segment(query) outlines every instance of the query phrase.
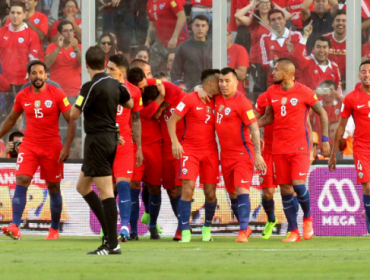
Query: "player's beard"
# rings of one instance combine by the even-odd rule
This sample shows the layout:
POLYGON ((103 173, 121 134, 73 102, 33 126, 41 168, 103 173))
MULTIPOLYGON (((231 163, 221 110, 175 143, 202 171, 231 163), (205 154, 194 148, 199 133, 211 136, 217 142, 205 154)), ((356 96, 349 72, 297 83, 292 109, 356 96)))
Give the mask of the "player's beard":
POLYGON ((36 80, 32 81, 32 85, 36 88, 39 89, 43 87, 45 82, 43 80, 39 79, 34 79, 36 80), (41 84, 37 85, 36 83, 37 81, 41 81, 41 84))
POLYGON ((277 80, 272 83, 276 84, 281 84, 283 82, 282 78, 281 80, 277 80))

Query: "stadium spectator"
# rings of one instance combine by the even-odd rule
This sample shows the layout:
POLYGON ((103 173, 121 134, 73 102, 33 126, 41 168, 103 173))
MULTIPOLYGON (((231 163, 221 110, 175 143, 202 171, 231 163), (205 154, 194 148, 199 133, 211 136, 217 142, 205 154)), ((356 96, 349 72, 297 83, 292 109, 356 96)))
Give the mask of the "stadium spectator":
POLYGON ((172 83, 180 80, 184 80, 188 92, 193 91, 194 87, 199 84, 202 71, 208 69, 212 69, 212 44, 206 35, 209 28, 209 19, 203 15, 197 15, 193 21, 192 25, 193 37, 180 45, 178 47, 175 54, 175 58, 170 73, 172 83))
POLYGON ((143 60, 139 59, 134 59, 130 64, 130 69, 136 67, 140 68, 144 72, 146 79, 152 78, 152 76, 151 67, 149 63, 143 60))
POLYGON ((206 15, 209 20, 209 27, 210 27, 207 33, 207 35, 211 40, 212 36, 212 28, 213 14, 212 12, 213 0, 192 0, 190 1, 191 9, 191 20, 193 21, 196 16, 199 15, 206 15))
POLYGON ((161 71, 159 72, 154 75, 153 74, 153 78, 163 81, 170 82, 170 78, 168 74, 165 72, 161 71))
POLYGON ((352 116, 350 116, 346 125, 344 134, 340 142, 339 148, 342 153, 343 157, 343 159, 352 159, 353 161, 353 146, 354 138, 355 124, 352 116))
MULTIPOLYGON (((69 1, 67 0, 42 0, 44 1, 48 4, 44 5, 46 4, 42 5, 48 9, 48 13, 49 25, 51 25, 56 21, 57 21, 63 17, 63 8, 66 1, 69 1)), ((81 7, 81 0, 76 0, 78 7, 81 7)), ((81 18, 81 12, 80 9, 77 13, 77 17, 81 18)))
POLYGON ((301 14, 301 7, 304 0, 287 0, 286 8, 292 15, 291 21, 295 27, 297 31, 303 32, 303 24, 301 14))
POLYGON ((10 4, 10 0, 5 0, 7 1, 0 1, 0 27, 2 27, 5 23, 8 17, 9 10, 10 4))
MULTIPOLYGON (((80 19, 76 17, 77 13, 79 10, 76 0, 69 0, 64 3, 63 8, 64 19, 70 21, 73 25, 73 27, 75 31, 75 37, 81 44, 81 30, 82 24, 80 19)), ((57 27, 61 20, 54 21, 50 28, 48 37, 50 42, 52 43, 56 43, 58 39, 59 36, 57 27)))
POLYGON ((146 40, 148 27, 148 22, 146 10, 148 0, 136 0, 135 3, 135 8, 134 17, 135 15, 134 31, 136 39, 137 44, 142 45, 144 45, 146 40))
POLYGON ((147 6, 147 13, 150 21, 145 45, 151 46, 151 58, 150 63, 154 72, 160 71, 166 69, 166 61, 167 53, 171 50, 175 50, 177 46, 189 38, 188 30, 186 24, 186 16, 183 7, 182 2, 178 0, 149 0, 147 6))
MULTIPOLYGON (((289 30, 286 26, 286 19, 284 18, 285 14, 281 10, 274 9, 269 11, 268 15, 268 19, 273 32, 266 34, 262 35, 260 42, 262 69, 268 73, 268 85, 273 85, 273 78, 271 74, 277 59, 291 56, 286 44, 286 40, 289 40, 292 45, 297 45, 302 38, 302 36, 300 32, 289 30)), ((301 75, 300 71, 296 71, 295 79, 299 81, 301 75)))
POLYGON ((167 69, 168 73, 170 73, 172 68, 173 63, 175 58, 175 53, 174 51, 170 51, 167 55, 167 60, 166 58, 167 64, 167 69))
POLYGON ((45 63, 48 68, 50 68, 50 79, 58 83, 66 94, 71 104, 74 104, 77 95, 78 95, 81 85, 81 46, 74 37, 74 28, 72 23, 67 20, 62 20, 58 25, 58 31, 59 37, 56 43, 50 43, 46 51, 45 63))
POLYGON ((304 27, 305 26, 309 25, 312 20, 313 29, 312 36, 308 39, 307 44, 307 50, 309 54, 313 48, 314 42, 316 38, 322 35, 333 31, 333 25, 332 27, 333 18, 335 14, 339 7, 337 0, 305 0, 301 7, 301 14, 304 27), (310 11, 310 7, 313 1, 314 11, 310 11))
POLYGON ((312 22, 304 28, 304 34, 302 40, 294 47, 288 43, 290 49, 293 54, 292 58, 295 63, 297 69, 301 70, 301 73, 305 73, 301 79, 301 83, 302 83, 314 90, 325 80, 332 80, 336 83, 338 92, 342 95, 341 78, 338 65, 334 62, 330 61, 328 58, 331 46, 330 39, 322 36, 318 37, 313 41, 314 47, 311 55, 307 56, 306 46, 307 38, 309 38, 312 32, 312 22))
POLYGON ((22 142, 24 137, 24 134, 23 133, 19 131, 14 131, 16 132, 13 132, 9 135, 8 142, 4 151, 2 155, 0 156, 3 158, 17 158, 18 156, 19 146, 22 142))
POLYGON ((11 22, 9 25, 0 28, 0 62, 4 78, 8 81, 11 86, 9 91, 6 95, 6 104, 5 113, 10 112, 13 105, 16 93, 20 90, 21 86, 27 82, 27 63, 31 60, 38 59, 40 45, 40 41, 36 33, 23 22, 26 17, 26 12, 24 3, 15 1, 11 4, 9 17, 11 22))
POLYGON ((6 80, 2 74, 0 74, 0 92, 5 92, 9 90, 10 86, 9 82, 6 80))
POLYGON ((236 35, 234 43, 241 45, 247 50, 249 51, 251 46, 251 36, 249 28, 245 25, 235 18, 235 13, 239 10, 250 4, 250 0, 231 0, 230 15, 229 22, 232 33, 236 32, 236 35))
POLYGON ((262 66, 260 43, 260 40, 263 34, 269 34, 270 32, 267 26, 269 23, 268 14, 271 9, 281 9, 283 12, 286 20, 289 20, 291 18, 291 14, 285 10, 283 10, 277 5, 272 3, 268 0, 252 0, 250 4, 237 11, 235 15, 236 20, 242 24, 249 27, 251 34, 252 42, 250 52, 250 72, 252 76, 254 82, 253 91, 258 94, 266 91, 267 87, 267 73, 263 71, 262 66), (246 14, 252 11, 256 16, 253 15, 250 17, 246 14), (253 12, 253 7, 255 9, 253 12))
POLYGON ((346 78, 346 10, 338 10, 334 16, 333 27, 335 31, 327 33, 322 36, 329 38, 331 42, 331 46, 328 58, 329 60, 335 62, 338 66, 341 74, 342 86, 345 82, 346 78))
POLYGON ((147 47, 145 46, 140 46, 138 49, 138 50, 135 56, 135 59, 141 59, 147 62, 149 62, 150 58, 150 53, 147 47))
POLYGON ((339 124, 339 120, 336 120, 329 122, 328 130, 329 132, 329 142, 331 146, 333 145, 335 137, 335 133, 337 128, 339 124))
MULTIPOLYGON (((361 10, 362 22, 361 27, 363 31, 369 27, 370 27, 370 4, 369 0, 361 0, 361 10)), ((339 8, 339 9, 346 10, 346 0, 338 0, 339 8)))
POLYGON ((98 44, 97 45, 102 49, 105 54, 105 67, 106 69, 107 65, 110 56, 117 54, 117 45, 114 43, 115 41, 113 37, 110 33, 103 33, 99 38, 98 40, 98 44))
POLYGON ((238 85, 238 91, 244 95, 246 95, 245 85, 244 84, 249 66, 249 57, 248 53, 243 46, 236 44, 232 44, 232 35, 231 30, 229 25, 227 25, 227 64, 229 67, 234 68, 239 82, 238 85))

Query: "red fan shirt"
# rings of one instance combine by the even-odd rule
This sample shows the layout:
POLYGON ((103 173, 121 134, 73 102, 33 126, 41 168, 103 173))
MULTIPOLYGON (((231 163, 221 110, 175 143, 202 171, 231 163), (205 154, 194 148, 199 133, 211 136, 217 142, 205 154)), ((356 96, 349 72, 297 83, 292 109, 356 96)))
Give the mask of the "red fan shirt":
MULTIPOLYGON (((62 21, 60 20, 56 21, 51 25, 49 32, 49 38, 50 38, 58 34, 57 25, 58 27, 58 24, 62 21)), ((82 28, 82 24, 81 19, 77 18, 75 18, 75 23, 80 27, 78 28, 82 28)), ((75 37, 76 39, 76 36, 75 37)))
MULTIPOLYGON (((227 65, 232 68, 236 69, 241 66, 245 66, 245 67, 249 68, 249 56, 247 51, 246 50, 243 46, 237 44, 233 44, 230 48, 227 49, 227 65)), ((246 81, 239 81, 238 86, 238 91, 245 95, 247 93, 245 89, 244 82, 246 81)))
POLYGON ((332 47, 331 47, 329 56, 329 60, 335 62, 338 66, 340 71, 341 77, 345 77, 346 69, 346 38, 341 41, 337 41, 334 37, 334 32, 330 32, 323 35, 325 37, 329 38, 331 42, 332 47))

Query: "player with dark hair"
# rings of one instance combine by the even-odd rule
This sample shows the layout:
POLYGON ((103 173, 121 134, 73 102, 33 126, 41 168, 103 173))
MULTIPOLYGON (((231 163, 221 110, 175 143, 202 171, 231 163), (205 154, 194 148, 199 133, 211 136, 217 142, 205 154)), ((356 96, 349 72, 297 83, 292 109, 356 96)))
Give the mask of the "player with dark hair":
MULTIPOLYGON (((126 77, 129 66, 128 62, 123 54, 117 54, 110 57, 107 66, 107 74, 120 82, 126 86, 134 103, 134 107, 130 110, 119 105, 118 108, 116 121, 119 126, 121 136, 126 143, 118 146, 115 159, 113 165, 113 178, 119 198, 118 201, 119 211, 120 209, 121 226, 120 237, 121 241, 127 241, 129 238, 129 232, 128 225, 130 218, 132 204, 138 204, 133 207, 139 207, 139 194, 140 190, 130 189, 130 184, 134 170, 134 166, 139 167, 143 161, 143 156, 141 144, 141 128, 140 111, 142 107, 141 91, 135 86, 127 81, 126 77), (131 198, 131 192, 133 195, 131 198)), ((135 238, 130 238, 134 240, 135 238)))
POLYGON ((90 207, 101 224, 104 233, 103 244, 97 249, 88 253, 89 254, 105 255, 110 254, 121 254, 121 250, 117 240, 117 208, 116 201, 114 197, 112 179, 112 170, 114 159, 116 154, 117 142, 122 139, 117 131, 116 120, 118 105, 131 109, 134 105, 129 93, 124 85, 104 73, 105 53, 97 46, 89 48, 86 54, 86 66, 92 80, 84 84, 75 104, 71 111, 71 118, 75 120, 79 118, 83 110, 84 113, 84 126, 86 134, 84 149, 84 157, 82 167, 77 185, 77 190, 83 197, 90 207), (92 183, 95 183, 100 195, 100 199, 92 189, 92 183))
POLYGON ((263 170, 267 167, 261 155, 260 144, 260 136, 259 131, 251 102, 243 95, 237 91, 238 82, 236 71, 232 68, 228 67, 221 70, 219 81, 219 86, 222 94, 215 96, 216 131, 219 138, 221 149, 221 165, 226 188, 229 194, 233 194, 236 192, 238 203, 238 218, 240 226, 240 230, 236 242, 248 242, 248 237, 252 231, 248 228, 250 211, 249 190, 253 175, 254 166, 259 170, 263 170))
POLYGON ((133 68, 137 67, 142 69, 147 79, 152 78, 151 68, 150 64, 146 61, 141 59, 134 59, 130 64, 130 69, 133 68))
POLYGON ((357 173, 357 181, 362 184, 363 190, 363 200, 367 221, 370 221, 370 140, 370 132, 369 128, 370 120, 369 118, 370 114, 370 60, 367 60, 361 63, 358 76, 361 82, 361 86, 356 87, 355 90, 347 94, 344 98, 339 123, 335 135, 334 145, 329 162, 329 169, 332 173, 336 168, 336 154, 338 150, 340 142, 343 137, 348 120, 352 116, 355 123, 356 124, 355 129, 353 147, 353 151, 354 161, 357 173))
POLYGON ((314 234, 310 209, 309 193, 305 185, 306 178, 309 170, 310 162, 310 145, 309 132, 307 124, 308 111, 310 107, 320 116, 322 127, 322 146, 324 155, 328 155, 330 152, 328 133, 328 121, 326 112, 318 101, 315 92, 294 80, 295 71, 295 67, 291 59, 281 58, 277 62, 272 73, 275 84, 267 90, 267 104, 264 116, 258 120, 259 126, 265 126, 274 122, 273 141, 272 145, 274 184, 280 186, 284 212, 286 216, 290 230, 287 237, 282 242, 296 242, 301 240, 297 224, 297 209, 295 201, 293 197, 295 192, 298 196, 298 200, 304 213, 303 222, 303 236, 306 240, 311 239, 314 234))
MULTIPOLYGON (((178 206, 178 214, 181 225, 182 233, 182 238, 180 242, 190 242, 191 238, 190 229, 191 202, 194 194, 195 182, 200 173, 200 183, 204 183, 205 203, 205 220, 202 231, 202 241, 211 241, 211 226, 217 205, 216 192, 216 184, 218 183, 219 165, 218 152, 215 133, 214 101, 213 99, 205 105, 198 96, 197 91, 183 97, 168 121, 168 131, 171 138, 173 156, 180 161, 180 177, 182 181, 182 188, 181 199, 178 206), (181 120, 184 120, 186 129, 183 135, 179 135, 176 130, 181 120), (178 141, 182 137, 182 144, 178 141)), ((215 69, 210 69, 202 72, 201 78, 203 89, 212 97, 219 94, 218 77, 220 71, 215 69)))
POLYGON ((13 109, 5 121, 0 131, 0 139, 13 127, 20 115, 24 112, 27 120, 27 128, 22 143, 19 147, 18 156, 16 167, 16 188, 14 193, 12 207, 13 215, 12 224, 2 228, 3 233, 17 240, 21 239, 20 229, 21 219, 27 200, 27 192, 35 173, 39 166, 41 166, 41 179, 45 180, 50 195, 51 227, 48 235, 45 239, 59 239, 59 225, 62 209, 62 197, 60 191, 60 182, 63 178, 63 162, 68 158, 71 145, 74 136, 76 125, 75 121, 70 118, 70 110, 71 106, 64 92, 51 85, 44 83, 47 77, 45 64, 37 59, 28 64, 28 75, 33 85, 21 91, 17 94, 13 109), (66 142, 63 148, 60 138, 58 122, 60 113, 62 113, 68 125, 66 142))

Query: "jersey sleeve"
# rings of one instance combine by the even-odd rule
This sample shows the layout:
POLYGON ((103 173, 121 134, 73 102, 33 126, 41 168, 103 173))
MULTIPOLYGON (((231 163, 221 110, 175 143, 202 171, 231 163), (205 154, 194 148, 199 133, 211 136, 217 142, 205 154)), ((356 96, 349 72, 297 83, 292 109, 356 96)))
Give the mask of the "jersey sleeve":
POLYGON ((46 49, 45 54, 46 55, 50 54, 57 48, 57 44, 55 43, 50 43, 46 49))
POLYGON ((174 113, 178 114, 179 116, 183 118, 188 112, 191 107, 192 107, 191 97, 189 94, 182 99, 176 107, 174 113))
POLYGON ((169 82, 162 82, 164 86, 165 90, 165 94, 164 101, 170 104, 170 105, 179 98, 180 95, 182 91, 181 90, 179 87, 169 82))
POLYGON ((121 83, 119 84, 120 98, 119 103, 122 105, 129 101, 131 98, 130 94, 126 87, 126 86, 121 83))
POLYGON ((312 107, 317 101, 318 103, 318 99, 316 93, 312 90, 308 88, 306 88, 306 94, 305 92, 306 99, 305 104, 306 104, 310 107, 312 107))
POLYGON ((351 116, 352 112, 352 108, 351 103, 352 103, 350 97, 352 96, 348 95, 343 99, 342 107, 341 108, 341 112, 340 116, 344 118, 349 118, 351 116))
POLYGON ((271 97, 269 89, 266 93, 266 108, 268 106, 272 106, 271 97))
POLYGON ((81 89, 74 106, 82 111, 86 108, 84 107, 88 108, 95 98, 95 92, 92 88, 91 92, 90 92, 90 88, 91 82, 84 84, 81 89), (89 95, 87 98, 88 93, 89 95))
POLYGON ((253 123, 257 122, 257 120, 254 114, 253 108, 250 102, 245 98, 242 98, 238 106, 238 113, 242 120, 245 125, 248 126, 253 123))
POLYGON ((181 2, 182 1, 176 0, 170 0, 170 6, 172 11, 175 15, 179 12, 183 10, 183 6, 181 2))
POLYGON ((13 107, 14 110, 20 113, 24 112, 23 111, 22 102, 22 98, 23 94, 18 93, 16 96, 13 107))
POLYGON ((57 96, 57 103, 59 110, 63 113, 67 111, 71 108, 71 104, 70 104, 66 95, 64 91, 57 89, 56 88, 57 96))
POLYGON ((240 47, 242 48, 238 48, 238 56, 237 67, 243 66, 246 67, 250 67, 249 61, 249 57, 248 53, 244 47, 240 47))
POLYGON ((258 98, 256 102, 255 108, 256 112, 260 113, 262 116, 265 112, 265 110, 267 105, 266 94, 261 94, 258 98))

